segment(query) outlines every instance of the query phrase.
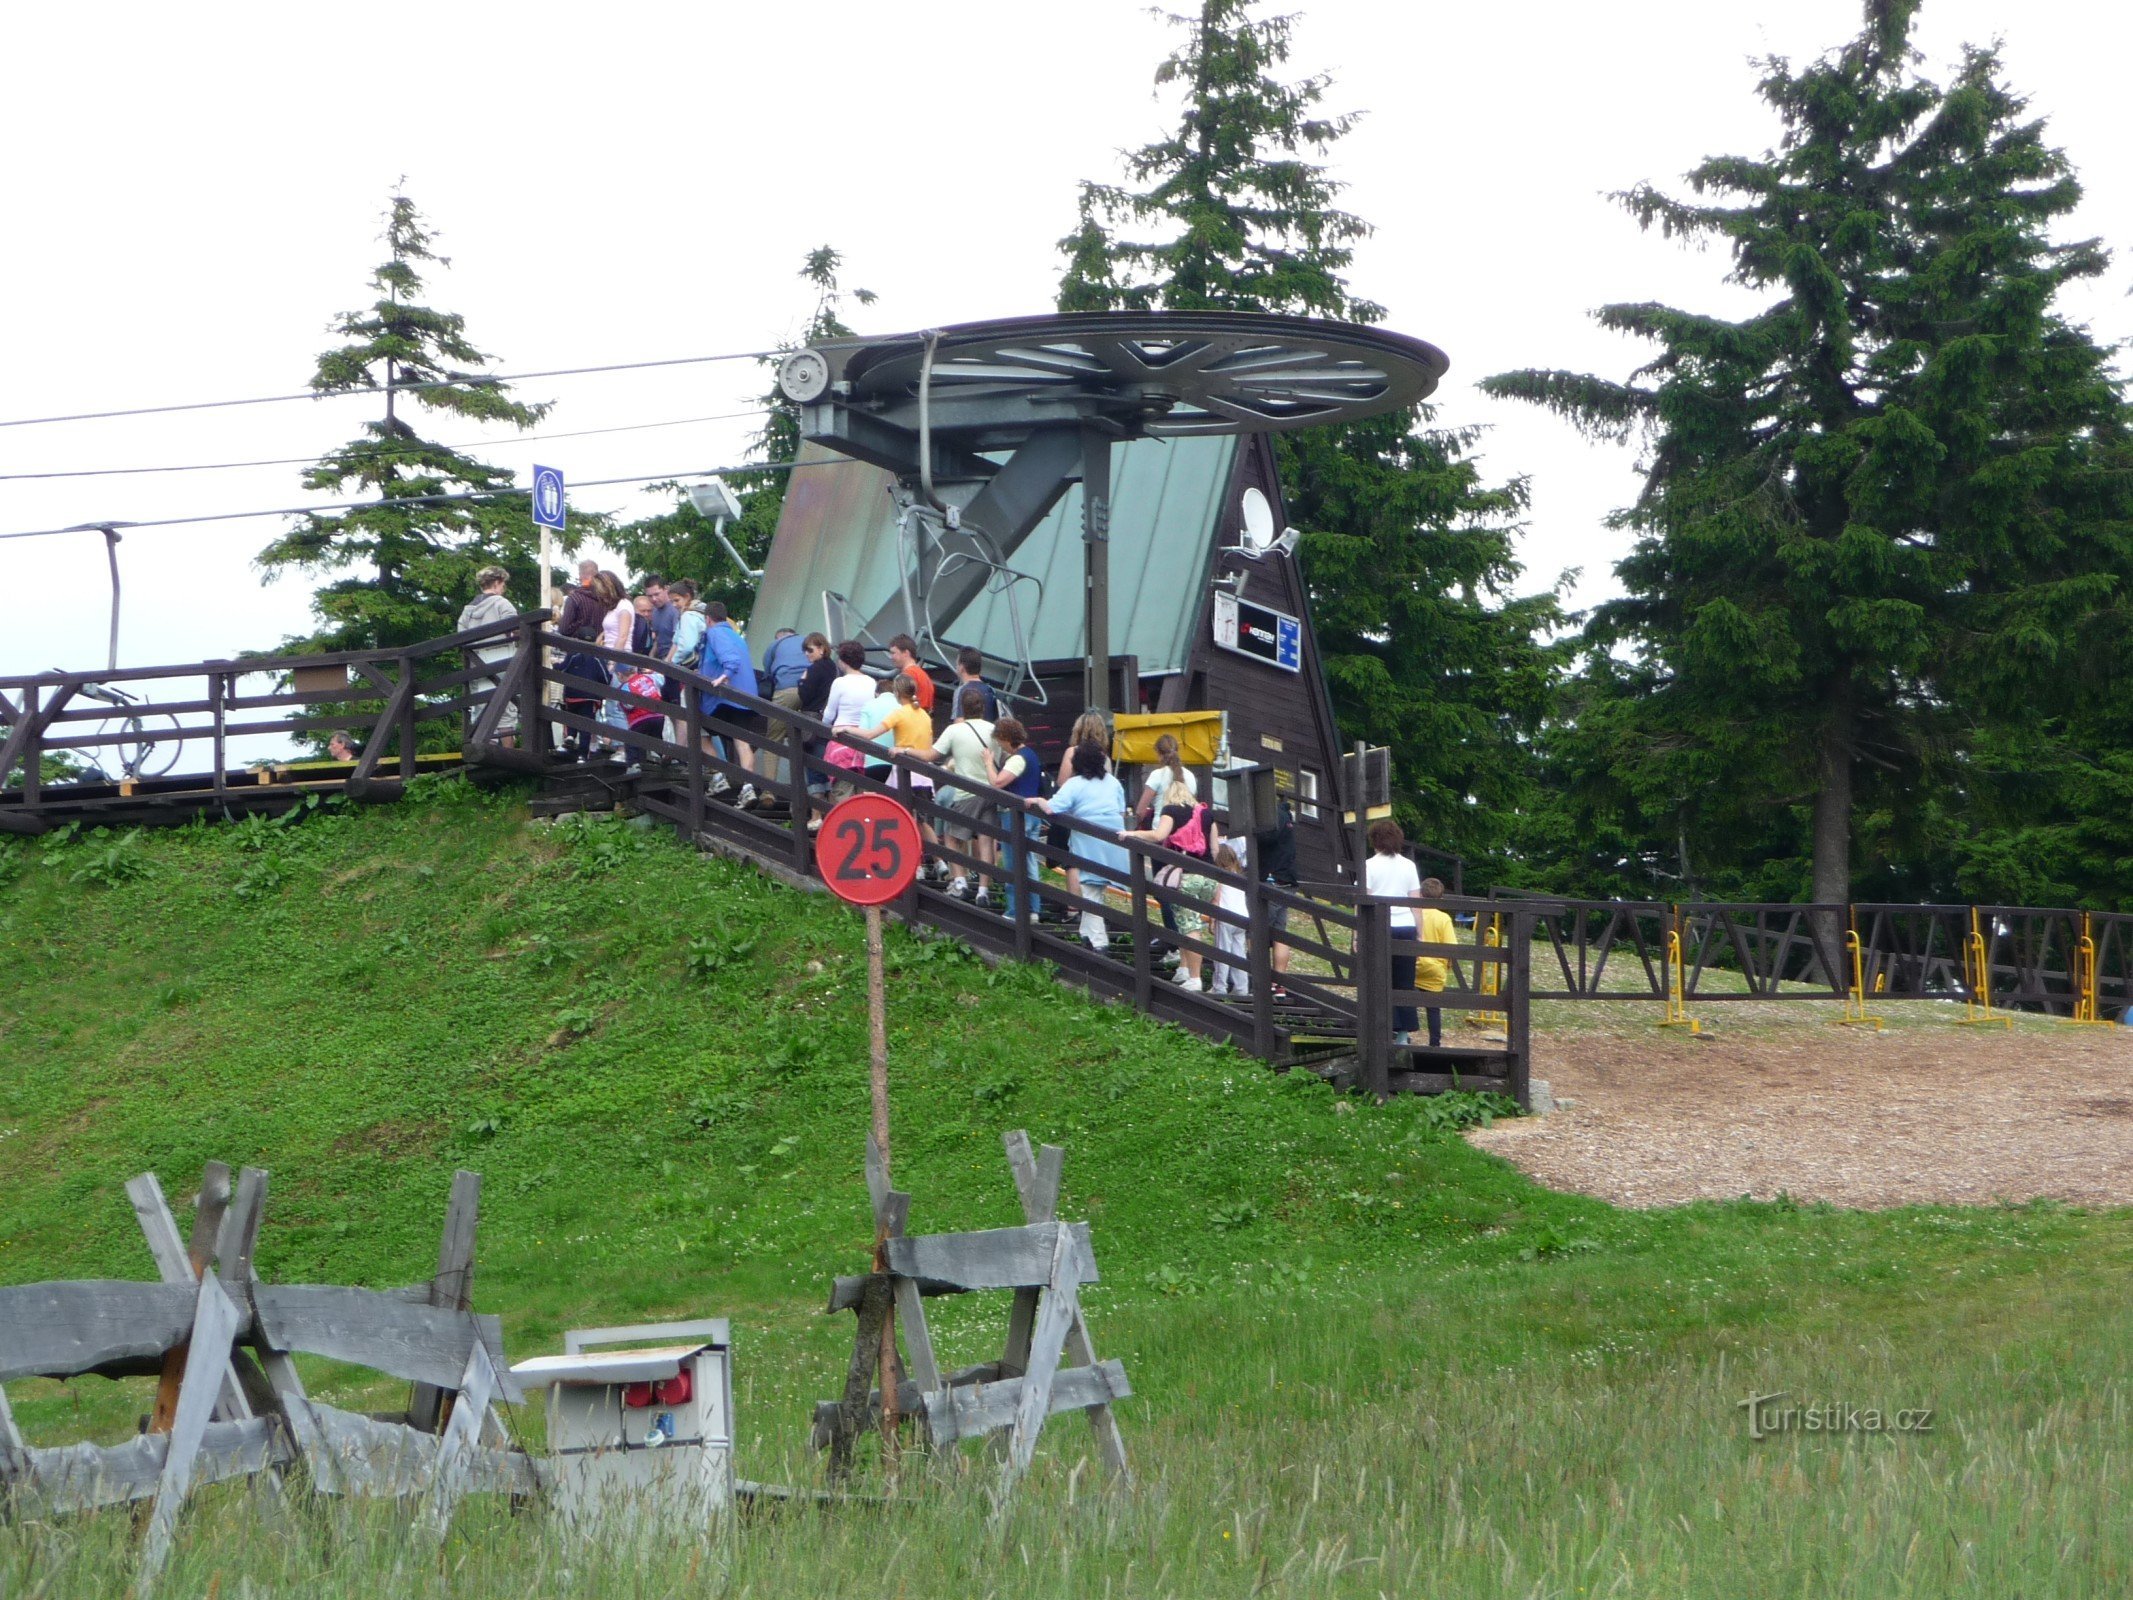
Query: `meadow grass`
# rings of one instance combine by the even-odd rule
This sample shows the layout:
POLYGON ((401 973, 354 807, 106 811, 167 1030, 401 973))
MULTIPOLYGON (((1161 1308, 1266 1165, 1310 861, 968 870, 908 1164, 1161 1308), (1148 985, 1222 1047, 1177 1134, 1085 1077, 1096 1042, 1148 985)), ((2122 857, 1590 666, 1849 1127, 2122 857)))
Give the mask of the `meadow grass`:
MULTIPOLYGON (((897 1174, 923 1231, 1017 1221, 998 1136, 1012 1126, 1067 1147, 1065 1214, 1091 1218, 1103 1279, 1086 1296, 1099 1353, 1124 1360, 1137 1393, 1119 1409, 1137 1480, 1129 1493, 1099 1483, 1079 1418, 1055 1419, 1033 1472, 996 1521, 986 1452, 906 1465, 893 1506, 767 1511, 695 1537, 588 1542, 546 1516, 470 1501, 441 1550, 422 1544, 399 1509, 206 1491, 188 1513, 163 1595, 1060 1595, 2097 1595, 2127 1592, 2133 1549, 2119 1487, 2126 1420, 2128 1219, 2050 1205, 1857 1213, 1777 1201, 1629 1212, 1540 1189, 1408 1100, 1375 1110, 1018 969, 896 934, 892 942, 897 1174), (1782 1391, 1795 1402, 1933 1412, 1929 1431, 1750 1436, 1742 1399, 1782 1391)), ((274 828, 182 830, 132 847, 138 867, 99 877, 110 841, 13 848, 0 864, 0 932, 16 959, 0 979, 0 1281, 149 1274, 121 1183, 153 1167, 176 1199, 209 1156, 273 1169, 260 1266, 269 1279, 394 1284, 425 1276, 453 1167, 485 1172, 476 1304, 502 1313, 514 1356, 556 1349, 562 1327, 678 1314, 734 1317, 739 1472, 755 1480, 816 1484, 808 1412, 840 1384, 852 1324, 818 1312, 829 1276, 862 1265, 867 1231, 857 1149, 866 1114, 856 918, 619 823, 531 826, 513 802, 439 783, 422 803, 274 828)), ((134 1528, 124 1513, 47 1522, 28 1509, 0 1534, 0 1596, 108 1595, 126 1588, 134 1528)), ((10 1385, 30 1442, 123 1438, 146 1405, 141 1382, 10 1385)), ((929 1305, 948 1363, 996 1355, 1007 1303, 996 1295, 929 1305)), ((375 1377, 306 1360, 316 1391, 355 1408, 399 1403, 375 1377)), ((512 1423, 538 1444, 542 1419, 528 1407, 512 1423)))

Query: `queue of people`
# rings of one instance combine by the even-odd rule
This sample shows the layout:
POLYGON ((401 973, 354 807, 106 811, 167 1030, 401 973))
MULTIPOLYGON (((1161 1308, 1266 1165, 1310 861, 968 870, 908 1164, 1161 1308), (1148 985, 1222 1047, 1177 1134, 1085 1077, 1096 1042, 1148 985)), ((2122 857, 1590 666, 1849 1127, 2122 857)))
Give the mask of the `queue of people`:
MULTIPOLYGON (((779 628, 758 663, 723 603, 702 599, 694 582, 647 576, 633 593, 616 574, 587 559, 563 598, 553 629, 565 638, 646 659, 627 663, 572 651, 561 660, 566 676, 675 708, 665 711, 598 692, 564 695, 565 706, 611 729, 663 730, 667 743, 686 746, 679 677, 656 670, 663 662, 707 678, 713 691, 701 708, 722 725, 704 744, 744 774, 734 804, 757 804, 756 779, 782 784, 793 723, 714 692, 723 690, 809 717, 854 740, 808 740, 809 769, 812 827, 865 776, 938 803, 921 814, 929 876, 954 898, 1015 915, 1046 854, 1063 863, 1068 910, 1039 895, 1036 907, 1047 920, 1070 920, 1091 950, 1110 951, 1107 894, 1130 891, 1129 839, 1155 848, 1150 880, 1187 901, 1157 900, 1166 934, 1215 946, 1217 960, 1182 942, 1159 941, 1157 956, 1178 958, 1173 982, 1234 999, 1251 994, 1244 891, 1234 880, 1249 875, 1284 889, 1297 885, 1295 815, 1286 797, 1266 826, 1248 837, 1226 837, 1171 735, 1163 735, 1135 796, 1115 773, 1112 724, 1100 712, 1084 712, 1049 771, 1021 721, 1002 714, 977 650, 960 651, 942 718, 934 713, 940 693, 908 633, 887 644, 890 673, 877 679, 861 642, 779 628), (995 829, 1021 826, 1032 843, 1044 834, 1049 851, 1024 850, 1022 880, 1014 882, 995 829)), ((1455 942, 1441 880, 1421 877, 1396 823, 1373 825, 1363 888, 1390 900, 1394 936, 1427 945, 1455 942)), ((461 632, 516 615, 503 593, 508 575, 492 566, 476 576, 480 594, 460 615, 461 632)), ((1449 974, 1446 958, 1394 955, 1389 975, 1394 992, 1442 992, 1449 974)), ((1274 997, 1290 969, 1289 902, 1277 896, 1268 908, 1274 997)), ((1395 1007, 1394 1043, 1408 1045, 1425 1024, 1430 1046, 1441 1045, 1441 1010, 1395 1007)), ((579 759, 613 753, 635 767, 639 753, 618 739, 579 730, 563 746, 579 759)), ((711 793, 732 793, 728 777, 714 773, 711 793)))

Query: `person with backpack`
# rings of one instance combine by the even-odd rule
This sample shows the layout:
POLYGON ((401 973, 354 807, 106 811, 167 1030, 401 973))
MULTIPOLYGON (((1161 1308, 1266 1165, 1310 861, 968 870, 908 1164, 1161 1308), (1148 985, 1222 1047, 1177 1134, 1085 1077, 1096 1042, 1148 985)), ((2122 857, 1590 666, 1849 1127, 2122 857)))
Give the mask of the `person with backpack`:
POLYGON ((1147 773, 1136 808, 1136 814, 1146 823, 1152 824, 1155 813, 1165 802, 1164 796, 1173 785, 1182 784, 1193 800, 1197 801, 1197 783, 1195 775, 1182 762, 1178 742, 1174 735, 1165 732, 1156 739, 1155 750, 1158 764, 1147 773))
MULTIPOLYGON (((1193 893, 1202 900, 1212 896, 1212 882, 1201 876, 1186 877, 1187 863, 1207 863, 1217 841, 1208 806, 1197 801, 1193 792, 1181 779, 1176 779, 1159 796, 1160 803, 1150 827, 1128 831, 1125 836, 1161 846, 1181 860, 1167 861, 1157 870, 1155 881, 1162 887, 1193 893)), ((1207 920, 1188 905, 1183 912, 1168 900, 1158 903, 1166 930, 1194 938, 1204 938, 1207 920)), ((1201 981, 1202 953, 1189 948, 1180 948, 1180 967, 1173 980, 1180 986, 1198 990, 1201 981)), ((1171 741, 1171 753, 1174 758, 1177 746, 1171 741)))
POLYGON ((979 908, 989 908, 989 869, 994 863, 994 840, 976 824, 993 820, 997 807, 991 793, 990 760, 996 725, 984 716, 986 700, 981 686, 966 684, 957 692, 955 719, 924 748, 916 752, 920 759, 948 767, 961 782, 941 784, 937 801, 968 822, 944 821, 940 830, 947 844, 970 853, 980 863, 974 896, 970 876, 962 862, 950 862, 951 880, 947 891, 952 899, 971 899, 979 908))
MULTIPOLYGON (((1027 801, 1036 799, 1042 792, 1044 773, 1036 752, 1030 744, 1027 729, 1017 718, 1003 717, 994 725, 994 741, 999 753, 996 759, 988 757, 989 778, 995 789, 1027 801)), ((1039 853, 1034 844, 1041 830, 1041 815, 1035 808, 1025 811, 1002 807, 1002 819, 1009 828, 1022 827, 1029 842, 1024 851, 1024 881, 1036 881, 1039 868, 1039 853)), ((1003 877, 1003 909, 1010 918, 1015 915, 1022 884, 1003 877)))

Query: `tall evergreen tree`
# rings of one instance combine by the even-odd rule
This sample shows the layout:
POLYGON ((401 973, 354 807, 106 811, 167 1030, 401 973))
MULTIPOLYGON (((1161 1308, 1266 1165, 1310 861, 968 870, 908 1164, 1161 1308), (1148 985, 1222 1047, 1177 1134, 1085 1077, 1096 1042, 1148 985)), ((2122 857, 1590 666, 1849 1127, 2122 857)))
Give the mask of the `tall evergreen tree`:
MULTIPOLYGON (((1527 499, 1524 481, 1486 485, 1472 457, 1472 432, 1437 428, 1431 407, 1278 437, 1289 519, 1304 533, 1299 552, 1342 733, 1389 745, 1402 820, 1434 844, 1473 853, 1498 849, 1531 780, 1524 742, 1545 706, 1554 663, 1541 637, 1561 617, 1553 595, 1518 598, 1513 541, 1527 499)), ((1082 184, 1077 229, 1060 242, 1069 264, 1057 300, 1061 309, 1262 310, 1377 321, 1383 308, 1350 292, 1345 276, 1367 224, 1337 204, 1342 186, 1319 160, 1357 119, 1323 112, 1326 76, 1284 81, 1276 75, 1291 53, 1293 17, 1256 15, 1257 0, 1204 0, 1196 14, 1171 17, 1185 39, 1157 69, 1156 82, 1182 91, 1176 133, 1125 155, 1126 184, 1082 184)))
MULTIPOLYGON (((748 616, 757 588, 718 543, 710 520, 698 513, 679 484, 652 485, 676 493, 674 508, 617 529, 615 543, 633 572, 690 577, 703 586, 706 598, 722 600, 736 616, 748 616)), ((753 442, 753 452, 765 463, 764 469, 731 474, 728 481, 743 494, 743 513, 725 533, 749 567, 760 570, 773 538, 800 444, 798 408, 773 385, 763 399, 766 421, 753 442)), ((801 336, 781 346, 781 351, 804 347, 820 340, 850 337, 853 331, 843 320, 842 256, 825 244, 808 252, 798 275, 813 288, 812 308, 801 336)), ((872 290, 855 289, 850 297, 863 307, 876 301, 872 290)), ((764 363, 775 370, 778 356, 764 363)))
POLYGON ((1783 123, 1779 148, 1761 158, 1713 157, 1689 174, 1689 200, 1641 186, 1620 197, 1640 226, 1729 248, 1733 280, 1769 297, 1756 313, 1734 321, 1647 302, 1603 307, 1600 322, 1655 344, 1658 353, 1627 382, 1560 372, 1506 373, 1485 387, 1550 407, 1603 438, 1643 431, 1648 445, 1641 497, 1614 520, 1637 538, 1617 570, 1627 595, 1598 609, 1587 635, 1610 693, 1585 696, 1580 741, 1606 765, 1595 777, 1671 837, 1686 874, 1697 857, 1726 881, 1841 903, 1857 891, 1989 893, 2023 806, 1993 772, 2064 739, 2081 682, 2123 681, 2110 609, 2126 605, 2128 501, 2123 403, 2102 347, 2053 308, 2060 287, 2105 270, 2101 248, 2049 237, 2081 194, 2068 163, 2004 84, 1993 52, 1971 49, 1946 89, 1920 76, 1908 41, 1919 0, 1867 0, 1861 36, 1802 69, 1768 60, 1759 90, 1783 123))
POLYGON ((467 340, 462 316, 422 304, 423 263, 450 264, 431 250, 433 236, 410 198, 395 193, 386 216, 388 259, 372 273, 373 304, 335 319, 332 328, 345 342, 321 354, 310 385, 319 395, 383 391, 384 411, 358 438, 331 451, 302 475, 305 488, 375 502, 344 513, 306 514, 256 558, 271 576, 288 567, 348 574, 325 583, 313 595, 317 632, 293 644, 324 650, 395 647, 452 632, 460 607, 475 594, 473 573, 497 562, 513 572, 512 593, 531 605, 537 596, 538 539, 524 495, 424 504, 430 498, 510 489, 515 474, 423 437, 412 419, 427 411, 469 421, 531 427, 550 407, 511 399, 504 384, 472 380, 491 359, 467 340))

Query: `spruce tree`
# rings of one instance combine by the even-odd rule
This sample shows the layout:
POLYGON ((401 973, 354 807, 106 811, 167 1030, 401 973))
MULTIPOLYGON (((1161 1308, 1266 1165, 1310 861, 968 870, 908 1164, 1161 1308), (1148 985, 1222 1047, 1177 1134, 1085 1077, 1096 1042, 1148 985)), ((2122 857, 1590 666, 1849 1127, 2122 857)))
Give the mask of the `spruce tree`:
MULTIPOLYGON (((1524 742, 1544 710, 1555 665, 1542 636, 1561 616, 1553 595, 1519 598, 1513 542, 1527 499, 1523 480, 1487 485, 1472 457, 1473 433, 1436 427, 1428 406, 1352 424, 1277 436, 1286 499, 1312 601, 1313 618, 1342 733, 1391 747, 1396 803, 1406 825, 1433 845, 1472 853, 1499 849, 1531 783, 1524 742)), ((1320 160, 1357 119, 1324 111, 1325 75, 1283 81, 1294 18, 1256 15, 1256 0, 1204 0, 1196 14, 1172 17, 1185 39, 1157 70, 1156 83, 1182 92, 1176 133, 1125 155, 1126 184, 1082 184, 1077 229, 1060 242, 1068 263, 1057 300, 1062 310, 1136 309, 1268 311, 1377 322, 1383 308, 1351 293, 1345 275, 1367 224, 1337 204, 1342 187, 1320 160)))
MULTIPOLYGON (((1599 437, 1644 436, 1644 491, 1614 522, 1637 537, 1617 569, 1626 596, 1598 608, 1585 640, 1601 657, 1577 739, 1603 766, 1584 775, 1636 810, 1686 875, 1717 870, 1723 887, 1850 901, 1863 879, 1876 893, 1987 893, 2006 882, 2004 855, 2025 806, 1991 772, 2063 741, 2083 684, 2120 683, 2128 525, 2124 406, 2102 347, 2053 308, 2060 287, 2106 268, 2095 242, 2056 243, 2049 232, 2081 193, 2068 163, 2006 86, 1992 51, 1971 49, 1946 88, 1922 78, 1908 38, 1919 0, 1868 0, 1861 36, 1804 68, 1766 61, 1759 90, 1783 126, 1778 148, 1762 157, 1712 157, 1689 174, 1689 199, 1638 186, 1620 198, 1642 227, 1728 249, 1733 280, 1768 297, 1755 314, 1732 320, 1648 302, 1603 307, 1601 323, 1652 343, 1657 354, 1628 381, 1542 370, 1505 374, 1485 387, 1550 407, 1599 437)), ((2025 804, 2051 800, 2049 777, 2025 804)))
MULTIPOLYGON (((708 598, 723 601, 735 615, 746 617, 752 609, 757 587, 718 543, 710 521, 697 512, 680 484, 652 485, 676 493, 674 508, 616 529, 615 544, 633 572, 694 579, 708 598)), ((760 570, 773 539, 800 444, 798 408, 773 385, 763 399, 766 418, 751 447, 765 468, 730 474, 727 480, 743 494, 741 516, 724 531, 750 567, 760 570)), ((853 334, 842 318, 841 254, 825 244, 808 252, 798 275, 813 288, 812 306, 802 335, 780 346, 780 352, 853 334)), ((871 305, 877 297, 867 289, 855 289, 850 297, 861 305, 871 305)), ((774 370, 780 357, 770 357, 764 363, 774 370)))
POLYGON ((423 304, 424 264, 450 265, 430 248, 434 238, 411 199, 396 192, 385 218, 389 258, 372 273, 375 302, 337 318, 331 327, 345 342, 321 354, 310 385, 319 395, 382 391, 384 415, 365 425, 362 436, 329 452, 302 475, 305 488, 372 503, 341 513, 307 514, 256 558, 271 576, 290 566, 321 573, 346 573, 317 588, 312 601, 319 628, 291 646, 323 650, 395 647, 450 633, 480 567, 497 562, 512 572, 511 596, 529 608, 541 602, 545 584, 535 582, 539 542, 525 495, 424 504, 428 498, 510 490, 515 475, 424 437, 413 420, 428 412, 454 420, 530 428, 550 407, 510 399, 505 384, 477 380, 490 358, 467 340, 462 316, 423 304))

